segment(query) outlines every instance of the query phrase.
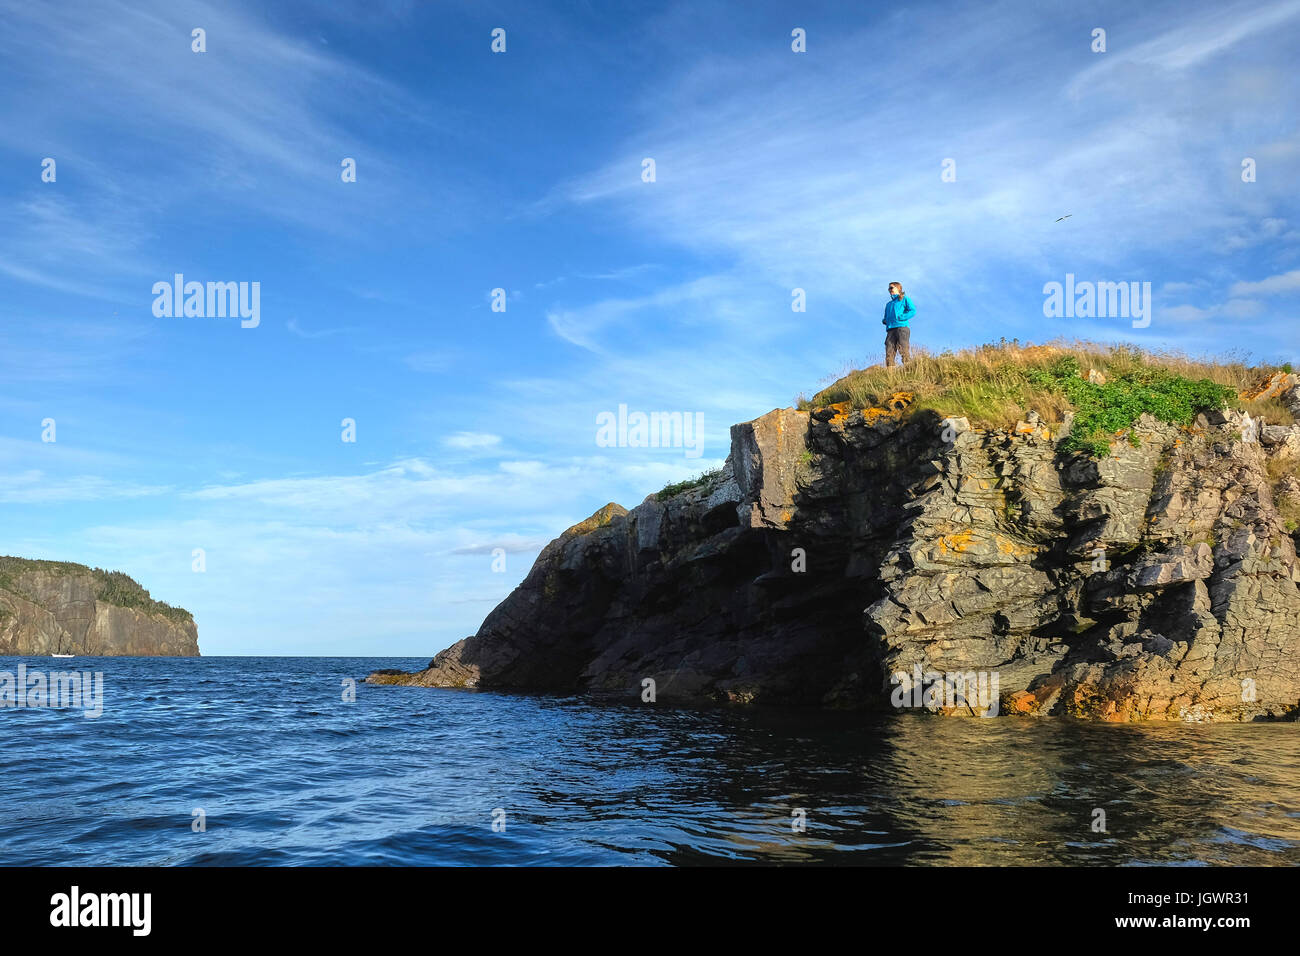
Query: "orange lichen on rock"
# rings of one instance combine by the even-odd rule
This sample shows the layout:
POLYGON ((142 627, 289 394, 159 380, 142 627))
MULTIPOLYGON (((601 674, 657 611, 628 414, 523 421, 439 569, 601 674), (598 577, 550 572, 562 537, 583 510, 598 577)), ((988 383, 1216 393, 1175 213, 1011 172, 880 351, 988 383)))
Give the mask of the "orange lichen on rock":
POLYGON ((873 427, 885 419, 898 420, 914 401, 914 393, 899 390, 893 393, 883 404, 856 409, 854 402, 846 400, 819 407, 814 412, 814 417, 833 426, 844 427, 853 414, 860 411, 863 424, 867 427, 873 427), (830 416, 825 415, 829 410, 830 416))
POLYGON ((914 393, 906 392, 895 392, 884 405, 862 409, 863 423, 869 427, 874 426, 884 419, 898 419, 914 401, 914 393))
POLYGON ((1001 553, 1019 557, 1034 554, 1036 549, 1023 545, 1014 539, 995 533, 992 537, 996 549, 1001 553))
POLYGON ((973 529, 965 529, 954 534, 942 536, 937 540, 941 552, 951 551, 957 553, 962 553, 970 547, 974 534, 973 529))
POLYGON ((1038 703, 1037 697, 1032 693, 1026 690, 1020 690, 1008 696, 1007 701, 1009 712, 1015 714, 1031 714, 1037 709, 1038 703))
POLYGON ((1065 712, 1071 716, 1100 720, 1106 722, 1126 722, 1135 718, 1135 702, 1131 694, 1114 687, 1109 687, 1104 690, 1089 683, 1082 683, 1071 689, 1065 712))
POLYGON ((828 422, 833 425, 842 425, 853 412, 855 410, 852 403, 848 401, 843 401, 826 406, 834 410, 835 414, 828 422))
POLYGON ((1300 380, 1293 374, 1281 371, 1275 373, 1255 387, 1242 390, 1239 394, 1240 399, 1246 401, 1255 401, 1278 397, 1296 385, 1300 380))

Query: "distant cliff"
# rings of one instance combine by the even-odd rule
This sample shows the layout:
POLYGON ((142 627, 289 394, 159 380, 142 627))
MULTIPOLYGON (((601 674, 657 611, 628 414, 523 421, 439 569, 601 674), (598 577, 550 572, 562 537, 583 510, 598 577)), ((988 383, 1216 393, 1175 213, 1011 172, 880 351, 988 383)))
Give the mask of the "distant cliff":
MULTIPOLYGON (((1047 348, 983 370, 951 361, 924 394, 844 380, 798 409, 779 409, 731 429, 731 453, 721 471, 648 497, 630 512, 612 502, 547 545, 521 585, 488 615, 478 633, 438 653, 424 672, 372 675, 371 682, 549 691, 611 691, 637 700, 649 678, 659 700, 761 702, 890 710, 898 673, 996 673, 999 712, 1121 720, 1241 720, 1296 717, 1300 698, 1300 576, 1296 547, 1300 502, 1300 381, 1283 369, 1252 390, 1182 375, 1123 353, 1094 368, 1047 348), (945 412, 957 400, 989 419, 1012 412, 1009 422, 979 425, 945 412)), ((906 384, 917 372, 871 371, 875 382, 906 384)))
POLYGON ((196 625, 190 612, 152 599, 147 591, 127 575, 69 563, 0 556, 0 655, 37 656, 60 653, 84 656, 199 656, 196 625))

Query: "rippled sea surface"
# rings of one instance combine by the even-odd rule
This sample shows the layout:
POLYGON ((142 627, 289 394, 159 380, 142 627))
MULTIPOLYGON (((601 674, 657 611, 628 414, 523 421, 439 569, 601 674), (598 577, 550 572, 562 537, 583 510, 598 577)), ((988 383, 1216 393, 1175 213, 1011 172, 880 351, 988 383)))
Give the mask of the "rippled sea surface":
POLYGON ((357 685, 355 703, 344 703, 342 682, 381 667, 419 668, 426 659, 256 658, 78 658, 0 658, 0 671, 72 669, 104 672, 104 714, 93 720, 74 710, 0 708, 0 864, 113 865, 633 864, 766 863, 881 864, 1300 864, 1300 724, 1198 725, 1092 725, 1056 720, 968 719, 730 710, 679 710, 659 704, 611 704, 576 698, 357 685), (203 809, 206 832, 193 832, 194 810, 203 809), (505 831, 492 830, 495 809, 504 809, 505 831), (1097 810, 1104 811, 1106 832, 1093 831, 1097 810))

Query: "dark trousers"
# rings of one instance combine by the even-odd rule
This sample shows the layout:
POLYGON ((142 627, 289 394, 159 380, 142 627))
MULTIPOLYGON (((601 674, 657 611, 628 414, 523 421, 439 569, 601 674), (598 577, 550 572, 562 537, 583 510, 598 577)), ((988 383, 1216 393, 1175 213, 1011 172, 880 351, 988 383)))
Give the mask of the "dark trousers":
POLYGON ((894 358, 896 353, 900 355, 901 363, 905 364, 909 361, 910 331, 909 327, 900 327, 887 330, 885 343, 886 359, 885 365, 891 368, 894 364, 894 358))

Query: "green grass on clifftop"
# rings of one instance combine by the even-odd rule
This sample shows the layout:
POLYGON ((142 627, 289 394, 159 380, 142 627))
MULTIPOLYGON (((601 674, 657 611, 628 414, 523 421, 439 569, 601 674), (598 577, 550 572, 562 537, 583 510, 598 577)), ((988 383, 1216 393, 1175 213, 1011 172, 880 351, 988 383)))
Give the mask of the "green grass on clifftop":
POLYGON ((91 574, 96 583, 96 598, 112 605, 160 614, 178 623, 184 623, 193 620, 190 611, 151 598, 148 591, 128 575, 118 571, 109 571, 73 563, 0 556, 0 588, 12 591, 26 597, 19 583, 20 576, 28 572, 44 572, 58 575, 91 574))
POLYGON ((1273 373, 1291 369, 1251 365, 1232 359, 1196 359, 1174 351, 1149 351, 1126 345, 1104 345, 1083 341, 1023 345, 1005 340, 997 344, 936 355, 916 349, 907 367, 890 369, 880 365, 849 372, 810 399, 800 399, 799 408, 810 409, 846 401, 857 408, 878 407, 899 391, 913 394, 912 411, 931 410, 941 415, 965 417, 976 427, 1009 428, 1034 410, 1047 422, 1060 422, 1068 411, 1076 416, 1065 447, 1105 455, 1116 435, 1130 428, 1144 411, 1170 424, 1190 425, 1198 412, 1232 406, 1270 423, 1290 424, 1294 418, 1275 397, 1257 402, 1241 398, 1273 373))
POLYGON ((1026 378, 1034 386, 1062 394, 1074 408, 1076 416, 1069 435, 1062 444, 1064 450, 1087 450, 1098 457, 1108 454, 1112 438, 1119 432, 1132 427, 1144 412, 1163 422, 1179 425, 1190 425, 1198 412, 1223 408, 1236 399, 1236 389, 1207 379, 1191 380, 1159 366, 1140 364, 1117 373, 1100 385, 1083 379, 1077 358, 1066 354, 1044 368, 1033 367, 1026 370, 1026 378))
POLYGON ((673 497, 686 491, 701 487, 710 486, 720 478, 722 469, 716 469, 685 480, 668 484, 656 494, 657 499, 662 500, 673 497))

